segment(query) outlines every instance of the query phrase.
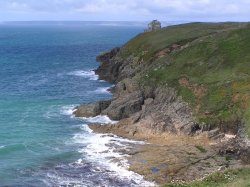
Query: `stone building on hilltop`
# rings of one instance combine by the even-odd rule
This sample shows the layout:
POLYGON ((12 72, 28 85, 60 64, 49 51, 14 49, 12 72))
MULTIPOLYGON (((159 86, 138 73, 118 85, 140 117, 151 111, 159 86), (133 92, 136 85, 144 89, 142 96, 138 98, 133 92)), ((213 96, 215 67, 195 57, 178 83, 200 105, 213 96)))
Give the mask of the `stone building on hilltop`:
POLYGON ((161 22, 158 21, 158 20, 154 20, 148 24, 148 28, 144 30, 146 31, 144 32, 149 32, 161 29, 161 22))

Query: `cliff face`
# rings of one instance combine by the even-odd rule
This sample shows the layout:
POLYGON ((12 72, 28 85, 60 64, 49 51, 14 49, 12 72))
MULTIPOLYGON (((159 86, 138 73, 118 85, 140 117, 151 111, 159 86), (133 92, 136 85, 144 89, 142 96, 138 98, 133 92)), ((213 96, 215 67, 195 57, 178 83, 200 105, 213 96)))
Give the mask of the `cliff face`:
POLYGON ((121 120, 120 124, 123 124, 124 130, 128 133, 149 133, 158 134, 166 132, 170 132, 176 134, 193 134, 199 129, 199 125, 194 122, 192 118, 192 112, 187 103, 183 102, 181 98, 178 97, 176 91, 172 88, 166 86, 162 87, 154 87, 141 85, 138 80, 137 76, 143 72, 143 68, 133 68, 131 65, 133 60, 131 57, 129 62, 118 58, 114 54, 120 52, 117 48, 97 57, 97 60, 102 60, 102 63, 96 72, 102 79, 107 80, 116 84, 113 90, 113 99, 109 101, 102 101, 94 104, 90 104, 79 106, 75 112, 76 116, 87 116, 87 117, 99 115, 108 115, 113 120, 121 120))
POLYGON ((125 137, 139 139, 143 137, 158 136, 162 137, 166 134, 195 136, 203 135, 210 139, 216 140, 218 145, 216 149, 218 154, 240 158, 246 163, 250 163, 249 141, 246 137, 248 133, 250 117, 249 113, 250 105, 250 73, 250 56, 248 52, 250 48, 250 31, 248 23, 231 23, 211 24, 196 23, 169 27, 156 32, 140 34, 121 48, 115 48, 98 56, 96 60, 102 62, 96 71, 100 78, 116 85, 112 88, 113 98, 107 101, 100 101, 96 103, 82 105, 76 108, 75 115, 79 117, 90 117, 100 115, 108 115, 111 119, 120 121, 116 124, 104 125, 93 124, 89 126, 96 132, 107 133, 113 133, 125 137))
MULTIPOLYGON (((153 133, 171 132, 177 134, 191 134, 214 130, 211 136, 221 136, 219 132, 233 134, 237 134, 238 130, 243 127, 244 123, 248 125, 248 118, 245 114, 249 109, 247 104, 249 101, 249 76, 244 67, 250 67, 246 57, 240 63, 231 57, 232 50, 226 53, 221 45, 227 40, 232 40, 230 36, 236 32, 237 36, 247 29, 247 24, 226 23, 224 24, 189 24, 167 29, 163 31, 142 34, 133 39, 121 48, 115 48, 98 56, 97 59, 101 64, 96 71, 100 78, 116 84, 113 90, 113 99, 110 101, 100 102, 96 104, 87 105, 88 113, 82 105, 76 113, 77 116, 87 115, 92 116, 100 114, 107 115, 114 120, 120 120, 126 118, 136 118, 135 123, 137 133, 144 128, 153 133), (165 42, 155 37, 168 37, 165 42), (213 46, 213 48, 205 48, 205 45, 213 46), (235 77, 231 78, 231 72, 235 77), (222 42, 217 42, 220 38, 222 42), (205 51, 199 51, 204 48, 205 51), (200 28, 200 32, 196 31, 200 28), (179 31, 179 35, 175 34, 179 31), (231 64, 231 68, 227 66, 231 64), (235 64, 231 61, 236 61, 235 64), (166 35, 169 33, 173 35, 166 35)), ((235 45, 243 45, 240 38, 239 41, 235 41, 235 45)))

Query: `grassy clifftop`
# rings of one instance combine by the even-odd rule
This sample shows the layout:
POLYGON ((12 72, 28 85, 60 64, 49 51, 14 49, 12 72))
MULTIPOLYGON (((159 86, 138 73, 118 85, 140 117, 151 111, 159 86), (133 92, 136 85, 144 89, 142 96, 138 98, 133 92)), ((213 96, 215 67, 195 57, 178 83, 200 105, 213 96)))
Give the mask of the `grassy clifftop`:
POLYGON ((239 124, 244 124, 250 137, 250 23, 191 23, 168 27, 154 32, 142 33, 130 41, 125 45, 120 53, 121 58, 127 58, 133 55, 137 60, 133 63, 144 64, 148 67, 147 71, 141 76, 141 80, 144 84, 161 85, 168 85, 175 88, 180 96, 192 106, 194 117, 198 122, 218 126, 223 130, 237 131, 239 124))

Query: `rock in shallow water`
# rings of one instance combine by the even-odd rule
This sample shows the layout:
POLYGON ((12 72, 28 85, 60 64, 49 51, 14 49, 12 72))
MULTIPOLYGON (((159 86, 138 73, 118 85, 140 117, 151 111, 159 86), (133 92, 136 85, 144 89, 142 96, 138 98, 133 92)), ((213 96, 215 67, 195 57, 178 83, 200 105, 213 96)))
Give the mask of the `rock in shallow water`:
POLYGON ((96 103, 84 104, 77 107, 76 107, 74 112, 72 113, 77 117, 94 117, 101 114, 101 111, 105 109, 110 105, 111 101, 109 100, 105 101, 100 101, 96 103))

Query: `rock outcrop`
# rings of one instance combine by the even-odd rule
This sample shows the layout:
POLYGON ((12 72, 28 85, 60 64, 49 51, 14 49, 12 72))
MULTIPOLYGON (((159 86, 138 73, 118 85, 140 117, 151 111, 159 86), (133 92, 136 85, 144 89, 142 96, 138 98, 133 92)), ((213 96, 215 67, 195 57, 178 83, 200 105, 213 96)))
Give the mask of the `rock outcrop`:
POLYGON ((115 82, 118 76, 119 69, 121 65, 121 63, 116 63, 112 62, 112 60, 120 50, 120 48, 115 48, 111 50, 102 54, 98 55, 96 58, 97 61, 101 62, 101 65, 95 71, 96 74, 98 74, 100 79, 109 81, 110 82, 115 82))
POLYGON ((131 132, 130 127, 137 133, 143 133, 146 131, 155 134, 159 134, 167 132, 178 134, 194 134, 199 128, 192 118, 192 112, 187 103, 183 102, 177 95, 174 89, 166 86, 154 88, 154 87, 143 86, 139 84, 136 78, 136 73, 141 73, 135 68, 131 68, 131 64, 133 63, 133 58, 128 61, 124 61, 116 56, 120 50, 118 47, 108 52, 98 56, 97 59, 102 61, 100 66, 96 71, 100 78, 117 84, 113 90, 113 99, 109 101, 103 101, 92 104, 88 104, 77 107, 74 113, 77 117, 83 116, 86 117, 90 117, 98 115, 108 115, 113 120, 121 120, 129 118, 133 124, 124 124, 124 120, 122 123, 125 129, 128 128, 127 132, 131 132))
POLYGON ((101 111, 105 110, 111 103, 111 100, 107 100, 109 101, 100 101, 96 103, 93 103, 81 105, 77 107, 76 107, 73 113, 76 117, 94 117, 101 114, 101 111))

